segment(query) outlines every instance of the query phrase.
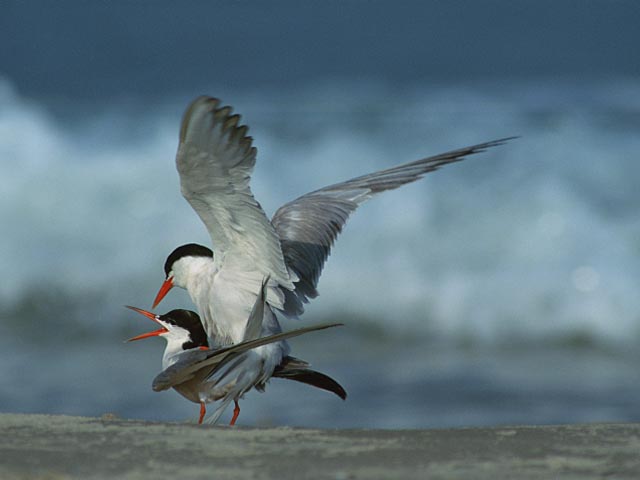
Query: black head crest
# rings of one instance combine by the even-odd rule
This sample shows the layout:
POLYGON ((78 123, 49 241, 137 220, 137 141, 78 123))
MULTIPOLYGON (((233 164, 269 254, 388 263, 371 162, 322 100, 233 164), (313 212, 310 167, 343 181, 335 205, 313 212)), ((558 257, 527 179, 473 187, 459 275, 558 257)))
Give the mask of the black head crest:
POLYGON ((204 246, 192 243, 184 245, 178 247, 168 256, 164 266, 165 275, 168 276, 174 263, 181 258, 190 256, 195 257, 208 257, 213 258, 213 251, 210 249, 204 246))
POLYGON ((200 318, 198 314, 189 310, 179 309, 175 309, 163 315, 159 315, 159 319, 167 323, 186 329, 190 333, 191 341, 184 344, 183 347, 185 350, 198 347, 208 347, 208 339, 200 318))

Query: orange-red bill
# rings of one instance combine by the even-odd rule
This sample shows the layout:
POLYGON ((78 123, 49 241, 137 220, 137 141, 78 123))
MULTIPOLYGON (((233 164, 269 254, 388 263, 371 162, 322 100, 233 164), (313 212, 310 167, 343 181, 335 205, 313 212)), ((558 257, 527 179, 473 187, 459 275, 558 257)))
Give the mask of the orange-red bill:
POLYGON ((128 338, 127 342, 130 342, 147 338, 160 335, 169 331, 165 328, 163 327, 155 331, 145 333, 129 339, 128 338))
MULTIPOLYGON (((157 330, 139 335, 128 340, 127 341, 129 342, 160 335, 169 331, 162 325, 161 328, 157 330)), ((130 306, 126 306, 126 307, 143 315, 155 322, 159 324, 156 318, 156 315, 148 311, 135 307, 130 306)))
POLYGON ((152 308, 156 308, 156 307, 166 295, 173 287, 173 278, 169 276, 163 283, 156 297, 152 306, 152 308))

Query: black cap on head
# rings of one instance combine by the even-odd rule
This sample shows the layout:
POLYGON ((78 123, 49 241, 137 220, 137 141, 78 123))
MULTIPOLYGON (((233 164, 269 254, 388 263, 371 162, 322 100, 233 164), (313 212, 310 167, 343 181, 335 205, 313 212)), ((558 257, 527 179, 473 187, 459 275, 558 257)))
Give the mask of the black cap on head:
POLYGON ((213 258, 213 251, 205 246, 191 243, 193 244, 188 244, 177 247, 168 257, 164 266, 165 275, 168 276, 174 263, 181 258, 189 256, 198 257, 208 257, 213 258))
POLYGON ((190 310, 176 309, 158 317, 161 320, 165 322, 185 329, 190 332, 191 342, 187 342, 182 346, 185 350, 201 346, 208 347, 208 342, 207 335, 204 329, 198 314, 190 310))

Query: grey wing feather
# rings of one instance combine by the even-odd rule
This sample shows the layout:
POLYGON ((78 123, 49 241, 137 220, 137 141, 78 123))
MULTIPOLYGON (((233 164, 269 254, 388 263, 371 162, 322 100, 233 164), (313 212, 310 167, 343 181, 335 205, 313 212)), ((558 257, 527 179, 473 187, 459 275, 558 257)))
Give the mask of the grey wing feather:
POLYGON ((168 389, 188 381, 194 378, 196 373, 199 369, 198 365, 203 361, 210 357, 212 351, 195 349, 183 353, 180 360, 157 375, 154 380, 152 385, 153 391, 160 391, 168 389))
POLYGON ((482 152, 489 148, 501 145, 516 137, 510 137, 447 152, 355 178, 344 182, 328 186, 304 195, 284 205, 277 210, 271 221, 280 239, 286 264, 298 277, 294 291, 285 291, 285 304, 282 310, 285 315, 294 316, 302 314, 304 310, 303 304, 318 295, 316 288, 320 274, 334 242, 350 215, 361 204, 375 194, 394 189, 422 178, 426 174, 447 164, 463 160, 467 156, 482 152))
POLYGON ((197 372, 204 368, 208 369, 207 376, 211 374, 238 355, 255 348, 271 343, 288 339, 311 332, 344 325, 339 323, 333 324, 323 324, 297 329, 243 342, 215 350, 207 350, 193 351, 194 357, 182 359, 162 372, 154 379, 152 387, 155 392, 165 390, 193 378, 197 372))

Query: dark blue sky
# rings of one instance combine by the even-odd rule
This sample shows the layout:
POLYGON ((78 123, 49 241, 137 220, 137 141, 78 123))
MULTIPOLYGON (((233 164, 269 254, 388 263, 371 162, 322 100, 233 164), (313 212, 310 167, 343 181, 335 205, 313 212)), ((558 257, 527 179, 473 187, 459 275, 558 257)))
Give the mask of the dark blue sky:
POLYGON ((117 95, 164 94, 192 90, 212 84, 242 88, 268 87, 285 88, 326 81, 373 79, 401 87, 423 82, 466 81, 477 79, 551 77, 640 76, 640 2, 633 0, 518 0, 366 1, 326 0, 313 2, 297 0, 177 2, 173 0, 134 2, 72 0, 56 2, 44 0, 23 2, 4 0, 0 5, 0 73, 8 76, 22 94, 92 99, 117 95))

